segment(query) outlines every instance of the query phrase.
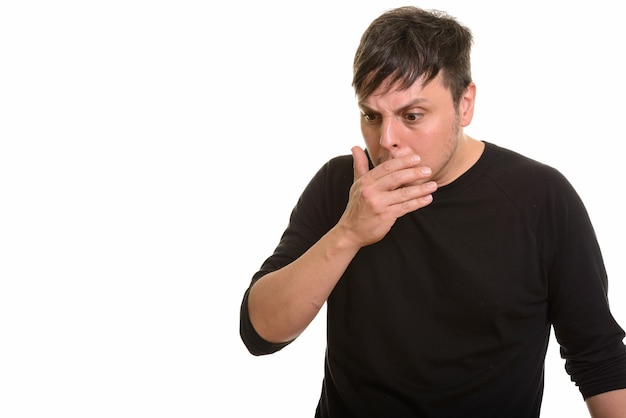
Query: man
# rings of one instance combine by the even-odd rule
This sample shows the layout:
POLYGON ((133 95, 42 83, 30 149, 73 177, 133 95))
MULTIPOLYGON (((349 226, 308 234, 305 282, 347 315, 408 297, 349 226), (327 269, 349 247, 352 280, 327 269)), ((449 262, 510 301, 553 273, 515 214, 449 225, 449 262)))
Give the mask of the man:
POLYGON ((471 138, 463 132, 473 118, 476 87, 472 81, 470 68, 471 32, 448 15, 406 6, 383 13, 365 32, 355 56, 353 83, 362 115, 361 127, 367 151, 354 147, 351 155, 332 158, 317 173, 302 194, 276 250, 254 276, 241 304, 241 337, 252 354, 261 355, 279 351, 301 334, 327 302, 327 346, 324 380, 316 417, 524 417, 539 416, 543 390, 543 368, 551 325, 554 329, 567 367, 594 417, 626 417, 626 349, 623 343, 624 332, 612 317, 607 301, 607 277, 595 234, 582 202, 567 180, 556 170, 498 146, 471 138))

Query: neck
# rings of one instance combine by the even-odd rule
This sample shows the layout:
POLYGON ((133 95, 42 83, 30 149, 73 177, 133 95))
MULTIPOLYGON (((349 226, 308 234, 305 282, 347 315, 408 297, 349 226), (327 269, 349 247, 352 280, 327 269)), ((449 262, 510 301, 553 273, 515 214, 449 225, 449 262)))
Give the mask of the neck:
POLYGON ((439 180, 437 182, 439 186, 444 186, 451 183, 467 171, 478 161, 484 150, 485 146, 483 142, 461 133, 457 147, 452 157, 448 163, 448 172, 439 180))

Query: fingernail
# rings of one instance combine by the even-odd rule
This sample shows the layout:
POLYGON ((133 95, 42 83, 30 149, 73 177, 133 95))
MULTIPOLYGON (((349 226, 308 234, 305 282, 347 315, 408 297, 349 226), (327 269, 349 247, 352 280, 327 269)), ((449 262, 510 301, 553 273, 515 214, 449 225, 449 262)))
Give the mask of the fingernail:
POLYGON ((428 167, 422 167, 421 169, 421 173, 425 175, 429 175, 431 173, 431 169, 428 167))

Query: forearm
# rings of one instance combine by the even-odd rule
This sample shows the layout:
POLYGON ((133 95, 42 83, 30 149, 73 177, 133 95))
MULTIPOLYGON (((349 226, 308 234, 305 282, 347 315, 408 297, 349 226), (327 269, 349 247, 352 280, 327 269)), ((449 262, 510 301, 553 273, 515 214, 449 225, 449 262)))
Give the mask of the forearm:
POLYGON ((334 287, 357 252, 359 247, 350 242, 342 231, 342 227, 339 225, 332 229, 298 259, 286 266, 262 277, 251 288, 248 301, 250 319, 257 333, 267 341, 276 342, 285 342, 297 337, 311 322, 323 306, 334 287))
POLYGON ((626 388, 618 390, 607 392, 587 398, 586 402, 591 416, 593 418, 626 418, 626 388))

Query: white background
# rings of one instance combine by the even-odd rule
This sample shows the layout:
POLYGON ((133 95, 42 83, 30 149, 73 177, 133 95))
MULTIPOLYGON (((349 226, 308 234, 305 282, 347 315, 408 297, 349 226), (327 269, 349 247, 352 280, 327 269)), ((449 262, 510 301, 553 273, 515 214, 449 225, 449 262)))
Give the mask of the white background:
MULTIPOLYGON (((0 417, 312 417, 321 386, 325 329, 323 313, 297 341, 278 354, 256 358, 247 353, 238 336, 240 299, 252 275, 274 248, 301 189, 327 159, 361 144, 356 107, 350 85, 352 56, 364 28, 384 10, 406 3, 393 1, 319 1, 312 3, 243 0, 239 2, 169 1, 3 1, 0 14, 0 417)), ((626 28, 610 0, 589 3, 530 1, 509 3, 445 1, 422 1, 419 6, 446 10, 474 30, 473 76, 478 87, 475 119, 466 131, 477 138, 508 147, 559 168, 575 186, 586 203, 603 250, 610 279, 609 295, 616 318, 626 326, 626 266, 620 252, 626 227, 622 211, 625 73, 622 57, 626 28)), ((543 417, 587 417, 586 406, 564 370, 554 341, 549 347, 543 417)))

